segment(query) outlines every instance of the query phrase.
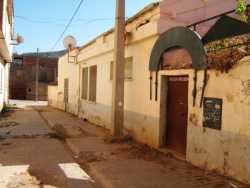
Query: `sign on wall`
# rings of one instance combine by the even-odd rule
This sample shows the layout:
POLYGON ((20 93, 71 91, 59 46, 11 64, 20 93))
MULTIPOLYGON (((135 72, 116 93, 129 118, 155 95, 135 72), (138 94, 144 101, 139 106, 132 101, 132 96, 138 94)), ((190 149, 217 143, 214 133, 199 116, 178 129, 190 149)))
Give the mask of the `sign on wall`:
POLYGON ((222 99, 214 98, 204 98, 203 113, 203 127, 211 128, 214 129, 221 130, 222 116, 222 109, 223 101, 222 99))

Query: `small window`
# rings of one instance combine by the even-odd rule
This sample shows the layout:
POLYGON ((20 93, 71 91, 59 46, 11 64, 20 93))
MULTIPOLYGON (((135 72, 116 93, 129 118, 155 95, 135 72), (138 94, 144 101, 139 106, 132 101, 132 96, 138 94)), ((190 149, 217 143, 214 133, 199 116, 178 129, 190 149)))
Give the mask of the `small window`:
POLYGON ((82 99, 87 100, 94 102, 96 102, 96 98, 97 82, 97 65, 86 68, 83 68, 82 71, 82 99))
POLYGON ((89 100, 95 102, 96 102, 96 95, 97 79, 97 67, 96 65, 91 67, 90 68, 90 74, 89 89, 89 100))
MULTIPOLYGON (((133 79, 133 57, 129 57, 125 59, 125 65, 124 69, 125 73, 124 71, 125 80, 129 80, 133 79)), ((114 63, 114 61, 111 61, 110 66, 110 80, 113 80, 114 63)))
POLYGON ((88 94, 88 68, 83 68, 82 71, 82 99, 87 100, 88 94))
POLYGON ((64 102, 67 103, 68 103, 69 91, 69 80, 70 79, 66 78, 64 80, 64 102))
POLYGON ((133 58, 131 57, 127 58, 126 57, 125 68, 125 79, 129 80, 132 79, 133 79, 133 58))

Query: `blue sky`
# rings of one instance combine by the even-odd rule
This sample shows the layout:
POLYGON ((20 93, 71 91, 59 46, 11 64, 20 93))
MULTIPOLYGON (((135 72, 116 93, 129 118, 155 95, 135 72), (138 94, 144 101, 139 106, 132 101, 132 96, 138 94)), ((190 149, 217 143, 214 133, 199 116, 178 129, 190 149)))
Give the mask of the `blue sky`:
MULTIPOLYGON (((24 37, 25 42, 14 49, 15 51, 19 53, 36 51, 36 47, 43 51, 50 51, 53 45, 56 41, 76 8, 80 0, 14 0, 15 15, 14 32, 19 34, 24 37)), ((70 27, 65 34, 65 36, 70 34, 76 37, 78 45, 82 45, 96 36, 101 33, 114 26, 115 8, 115 0, 84 0, 83 4, 70 27)), ((155 0, 126 0, 126 17, 130 17, 149 3, 155 2, 155 0)), ((63 49, 62 41, 60 41, 56 47, 55 50, 63 49)))

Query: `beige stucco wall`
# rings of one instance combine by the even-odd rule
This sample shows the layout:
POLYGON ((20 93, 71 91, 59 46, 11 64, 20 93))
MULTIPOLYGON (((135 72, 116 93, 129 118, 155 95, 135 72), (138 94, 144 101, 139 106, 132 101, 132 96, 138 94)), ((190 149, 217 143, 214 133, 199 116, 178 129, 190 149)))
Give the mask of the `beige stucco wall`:
MULTIPOLYGON (((133 79, 125 82, 125 129, 133 135, 139 141, 157 148, 163 146, 163 139, 165 131, 167 125, 162 123, 160 116, 162 107, 164 106, 161 91, 161 86, 164 77, 174 75, 189 75, 188 115, 187 160, 195 165, 200 167, 218 171, 219 173, 235 177, 242 181, 250 183, 250 165, 249 161, 250 151, 250 126, 249 122, 250 103, 249 75, 250 57, 246 58, 227 73, 222 73, 210 70, 209 72, 209 81, 206 89, 205 96, 208 97, 223 98, 222 130, 215 130, 204 128, 202 124, 203 118, 203 109, 199 107, 199 103, 203 81, 203 71, 199 71, 198 76, 198 93, 196 103, 196 107, 193 107, 192 93, 193 87, 193 70, 189 69, 183 70, 171 70, 159 71, 158 101, 150 100, 150 85, 148 65, 151 52, 154 44, 158 37, 159 26, 157 22, 159 9, 155 9, 153 13, 151 12, 126 26, 131 35, 127 38, 126 57, 133 57, 133 79), (150 23, 135 29, 137 25, 148 17, 153 18, 150 23)), ((64 110, 64 104, 63 100, 64 92, 64 79, 69 77, 69 106, 68 111, 99 125, 103 126, 110 129, 111 119, 112 83, 110 79, 110 63, 113 59, 114 34, 112 32, 104 36, 100 36, 83 48, 82 48, 78 57, 78 64, 68 64, 67 54, 59 59, 58 76, 57 107, 64 110), (81 72, 82 68, 91 66, 97 64, 97 94, 95 103, 80 99, 79 104, 78 102, 81 91, 81 72)), ((153 86, 153 98, 155 94, 155 90, 153 86)), ((155 73, 152 78, 155 80, 155 73)))
POLYGON ((208 71, 209 79, 205 94, 206 97, 219 98, 223 99, 222 128, 221 130, 215 130, 207 128, 203 128, 203 108, 199 107, 201 93, 201 89, 203 84, 203 71, 199 71, 197 85, 198 91, 195 108, 192 104, 193 100, 192 94, 193 86, 193 70, 182 70, 160 71, 160 77, 174 75, 189 75, 189 99, 188 110, 189 112, 187 146, 187 160, 197 166, 207 169, 216 171, 221 174, 234 177, 241 181, 250 183, 250 146, 250 89, 249 85, 250 81, 249 77, 250 71, 250 57, 245 57, 243 60, 227 73, 222 73, 218 71, 208 71))
POLYGON ((59 57, 58 66, 58 85, 57 96, 58 94, 57 101, 57 107, 60 109, 65 110, 64 95, 64 79, 69 79, 69 95, 68 99, 69 99, 67 107, 67 111, 71 113, 76 114, 78 113, 78 108, 79 88, 79 65, 75 63, 69 63, 68 58, 68 54, 66 54, 66 55, 60 58, 59 57))
POLYGON ((58 86, 56 85, 48 85, 48 105, 56 108, 58 107, 58 86))
MULTIPOLYGON (((126 57, 133 57, 133 80, 125 80, 125 129, 131 133, 140 141, 156 146, 158 145, 158 130, 156 129, 158 122, 158 112, 156 103, 152 101, 149 101, 149 78, 148 65, 151 51, 157 37, 158 36, 153 36, 142 41, 130 44, 126 48, 126 57)), ((112 82, 110 79, 110 64, 113 59, 113 53, 112 51, 105 54, 88 59, 81 63, 81 68, 91 66, 97 64, 97 98, 96 103, 83 100, 81 100, 81 117, 86 118, 92 122, 103 126, 110 129, 111 121, 112 86, 112 82)))
MULTIPOLYGON (((159 9, 156 8, 146 13, 127 25, 125 30, 130 33, 127 36, 125 54, 126 57, 133 57, 133 80, 125 80, 125 129, 132 134, 133 134, 136 139, 154 146, 158 146, 158 131, 156 128, 159 120, 158 116, 156 103, 149 101, 149 77, 150 75, 148 71, 149 61, 150 55, 154 44, 158 37, 157 32, 157 22, 159 18, 159 9), (143 23, 150 18, 150 22, 144 25, 138 26, 143 23)), ((90 44, 82 49, 78 57, 78 61, 80 62, 80 68, 89 67, 93 65, 97 65, 97 94, 95 103, 84 100, 81 100, 80 105, 80 116, 87 119, 92 122, 110 129, 111 123, 112 84, 110 77, 110 63, 114 60, 113 55, 114 57, 114 34, 113 32, 97 38, 90 44)))
MULTIPOLYGON (((227 73, 212 70, 208 71, 209 79, 205 94, 206 97, 223 98, 222 130, 215 130, 207 128, 203 128, 203 108, 199 107, 200 98, 203 81, 203 71, 199 71, 197 85, 198 90, 196 102, 196 107, 192 105, 193 101, 192 97, 193 83, 193 70, 168 70, 159 72, 158 101, 149 100, 149 81, 148 60, 149 56, 146 55, 157 37, 153 37, 127 47, 126 56, 133 55, 134 59, 134 75, 133 80, 125 81, 125 128, 139 141, 155 147, 160 147, 163 127, 160 123, 161 95, 161 86, 163 77, 177 75, 189 75, 188 115, 187 160, 197 166, 211 170, 215 170, 221 174, 234 177, 241 181, 250 183, 250 165, 249 161, 250 151, 250 119, 250 90, 249 85, 250 81, 249 77, 250 71, 250 57, 244 58, 240 63, 236 65, 227 73), (140 53, 135 53, 134 48, 139 49, 140 53)), ((110 61, 114 60, 111 52, 81 63, 81 68, 97 64, 97 99, 96 103, 81 100, 80 113, 80 117, 86 118, 92 122, 110 128, 112 81, 109 80, 110 61)), ((153 88, 153 96, 155 94, 153 88)))

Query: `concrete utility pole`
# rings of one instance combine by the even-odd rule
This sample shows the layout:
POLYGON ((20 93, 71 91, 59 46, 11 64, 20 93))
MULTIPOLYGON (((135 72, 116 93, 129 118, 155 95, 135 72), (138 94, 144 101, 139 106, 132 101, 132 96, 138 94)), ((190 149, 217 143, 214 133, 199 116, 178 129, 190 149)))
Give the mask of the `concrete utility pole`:
POLYGON ((116 0, 116 14, 115 35, 114 53, 113 76, 113 82, 112 103, 112 135, 116 138, 122 137, 123 135, 124 112, 124 71, 125 57, 124 59, 125 53, 125 0, 116 0))
POLYGON ((39 90, 38 92, 39 88, 39 50, 37 47, 37 51, 36 64, 36 70, 35 85, 35 100, 38 101, 38 100, 39 92, 38 94, 39 90))

